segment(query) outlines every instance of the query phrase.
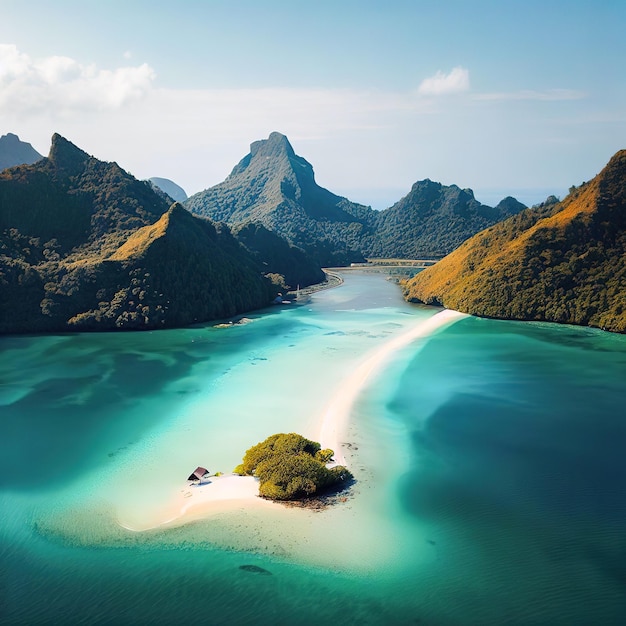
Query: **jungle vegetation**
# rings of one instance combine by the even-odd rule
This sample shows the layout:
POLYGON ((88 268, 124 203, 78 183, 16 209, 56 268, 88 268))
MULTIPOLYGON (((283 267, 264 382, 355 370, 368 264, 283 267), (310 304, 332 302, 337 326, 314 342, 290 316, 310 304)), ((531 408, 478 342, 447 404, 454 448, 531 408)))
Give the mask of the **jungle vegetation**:
POLYGON ((412 301, 441 305, 479 316, 525 320, 543 320, 564 323, 593 326, 616 332, 626 332, 626 151, 619 151, 594 179, 577 187, 572 187, 568 196, 561 202, 549 202, 521 213, 491 227, 473 237, 437 264, 419 274, 405 284, 405 297, 412 301))
POLYGON ((255 248, 254 233, 247 233, 244 246, 226 226, 190 214, 179 204, 172 205, 147 182, 137 180, 114 163, 106 163, 93 158, 62 137, 55 134, 49 156, 36 163, 0 171, 0 332, 53 332, 75 330, 151 329, 185 325, 226 317, 268 305, 277 293, 276 282, 284 284, 283 270, 293 282, 308 284, 324 274, 277 236, 263 237, 259 249, 255 248))

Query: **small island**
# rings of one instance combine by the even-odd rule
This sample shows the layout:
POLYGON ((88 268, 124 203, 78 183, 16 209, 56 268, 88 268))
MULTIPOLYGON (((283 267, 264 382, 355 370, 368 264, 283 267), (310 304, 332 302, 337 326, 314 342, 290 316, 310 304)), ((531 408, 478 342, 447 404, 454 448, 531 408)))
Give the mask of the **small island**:
POLYGON ((259 495, 263 498, 280 501, 300 500, 321 495, 331 490, 335 491, 349 485, 353 479, 351 472, 345 467, 340 465, 329 466, 335 453, 330 449, 322 449, 320 444, 295 433, 279 433, 271 436, 247 450, 242 463, 235 468, 234 473, 243 476, 254 476, 259 479, 259 495))

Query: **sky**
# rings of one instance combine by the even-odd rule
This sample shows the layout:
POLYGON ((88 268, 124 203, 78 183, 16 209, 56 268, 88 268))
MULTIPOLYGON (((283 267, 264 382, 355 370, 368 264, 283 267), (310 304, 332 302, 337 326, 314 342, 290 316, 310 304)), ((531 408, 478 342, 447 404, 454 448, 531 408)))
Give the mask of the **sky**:
POLYGON ((96 158, 116 162, 138 178, 167 177, 183 187, 189 195, 221 182, 255 142, 276 130, 286 135, 297 153, 312 163, 318 184, 338 194, 381 210, 408 193, 413 183, 424 178, 473 190, 478 201, 493 205, 509 194, 530 206, 553 194, 563 197, 571 185, 578 185, 598 173, 616 151, 626 148, 626 3, 622 0, 308 0, 187 0, 180 2, 153 0, 0 0, 0 135, 13 132, 45 156, 56 131, 96 158))

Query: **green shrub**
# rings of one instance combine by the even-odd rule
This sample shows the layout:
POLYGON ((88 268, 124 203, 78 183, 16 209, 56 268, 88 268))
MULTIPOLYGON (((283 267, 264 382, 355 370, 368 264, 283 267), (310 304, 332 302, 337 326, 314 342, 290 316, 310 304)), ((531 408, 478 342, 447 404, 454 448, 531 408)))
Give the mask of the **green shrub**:
POLYGON ((260 480, 259 493, 261 497, 277 500, 291 500, 309 497, 320 493, 352 478, 352 474, 343 465, 327 469, 326 464, 335 453, 329 449, 322 450, 319 443, 309 440, 295 433, 282 434, 273 435, 252 447, 246 452, 242 463, 235 468, 234 473, 242 475, 254 475, 260 480))

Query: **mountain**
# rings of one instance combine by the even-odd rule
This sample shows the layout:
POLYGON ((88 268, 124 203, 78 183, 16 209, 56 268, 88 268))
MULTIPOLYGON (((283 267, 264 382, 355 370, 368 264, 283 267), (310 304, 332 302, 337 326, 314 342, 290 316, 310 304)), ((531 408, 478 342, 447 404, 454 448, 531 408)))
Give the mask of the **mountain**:
POLYGON ((169 179, 156 177, 153 177, 148 180, 158 189, 163 192, 174 201, 182 203, 186 201, 188 197, 184 189, 169 179))
POLYGON ((427 179, 415 183, 409 193, 390 208, 379 213, 376 223, 376 236, 367 249, 367 256, 378 257, 399 257, 406 258, 439 257, 444 256, 456 248, 464 241, 477 232, 522 210, 526 207, 513 198, 505 198, 494 208, 478 203, 471 189, 460 189, 457 185, 446 186, 427 179))
POLYGON ((365 256, 393 257, 440 256, 450 251, 476 232, 524 208, 512 198, 506 199, 495 208, 482 205, 475 200, 471 190, 462 190, 455 186, 447 187, 429 180, 418 182, 407 196, 390 208, 379 212, 336 195, 316 184, 312 166, 303 158, 297 155, 286 137, 274 131, 267 140, 252 142, 249 152, 222 183, 192 196, 185 204, 191 212, 236 226, 254 221, 283 236, 292 244, 301 248, 323 266, 340 265, 363 261, 365 256))
POLYGON ((300 247, 321 265, 341 265, 364 258, 359 249, 361 237, 369 232, 373 214, 372 209, 351 202, 317 185, 312 167, 304 158, 297 156, 287 138, 274 131, 268 139, 254 142, 250 147, 250 153, 237 164, 225 181, 211 188, 190 197, 185 206, 194 213, 233 225, 241 225, 247 222, 256 222, 283 236, 293 245, 300 247))
POLYGON ((148 184, 137 180, 114 163, 105 163, 92 157, 59 135, 54 134, 48 157, 34 164, 0 172, 0 230, 7 239, 7 229, 13 229, 15 237, 32 239, 21 251, 29 250, 26 260, 34 263, 45 260, 42 252, 46 243, 62 258, 72 254, 77 258, 90 254, 111 252, 119 246, 123 238, 139 227, 152 223, 166 211, 170 204, 154 193, 148 184))
POLYGON ((122 311, 123 321, 132 327, 142 326, 157 327, 170 324, 168 320, 174 320, 177 326, 226 317, 267 305, 275 294, 270 283, 262 277, 256 260, 246 252, 226 227, 192 215, 176 202, 156 223, 139 229, 117 250, 103 261, 102 265, 115 267, 122 276, 131 275, 135 278, 120 288, 118 284, 111 288, 104 307, 98 301, 98 308, 90 310, 71 320, 74 324, 98 322, 107 318, 119 319, 118 310, 122 311))
POLYGON ((0 171, 10 167, 25 164, 32 164, 44 158, 31 145, 30 143, 22 142, 16 134, 9 133, 0 137, 0 171))
POLYGON ((264 274, 264 266, 232 234, 227 227, 193 216, 178 203, 171 206, 153 191, 149 183, 136 180, 114 163, 104 163, 90 156, 59 135, 54 135, 49 156, 35 164, 16 167, 0 172, 0 332, 53 332, 76 330, 148 329, 183 325, 232 315, 268 304, 277 292, 264 274))
POLYGON ((626 149, 617 153, 593 180, 573 190, 562 202, 548 202, 520 213, 477 234, 437 264, 419 274, 405 285, 405 295, 409 300, 437 304, 480 316, 525 320, 539 320, 593 326, 616 332, 626 332, 626 149))

